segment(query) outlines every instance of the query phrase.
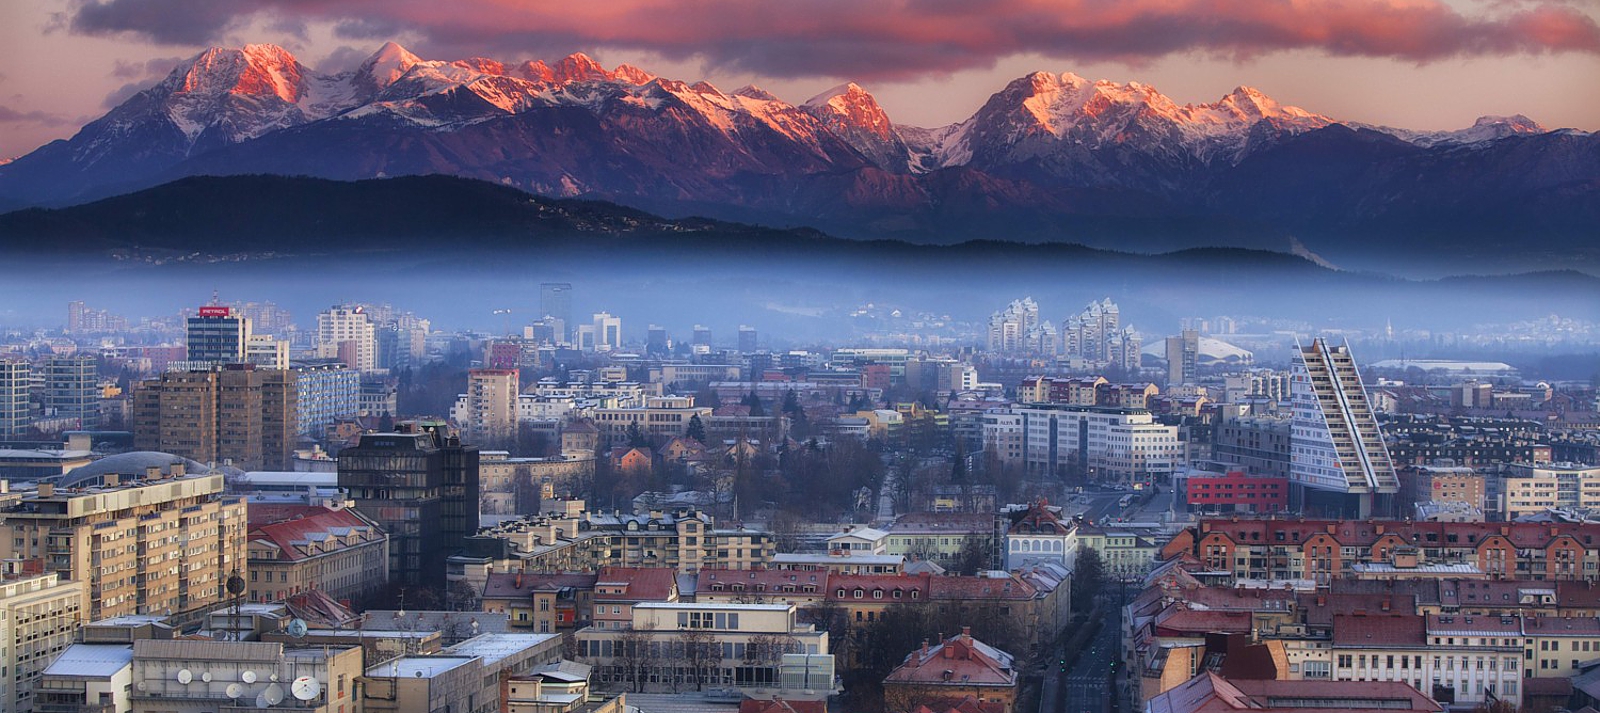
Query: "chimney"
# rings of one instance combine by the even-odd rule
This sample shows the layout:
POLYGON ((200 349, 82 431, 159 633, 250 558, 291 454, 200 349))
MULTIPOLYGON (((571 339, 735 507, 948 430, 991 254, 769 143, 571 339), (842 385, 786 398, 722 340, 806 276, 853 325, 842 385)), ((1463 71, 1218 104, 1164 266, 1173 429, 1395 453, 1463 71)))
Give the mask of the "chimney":
POLYGON ((40 497, 52 497, 54 493, 54 486, 50 483, 43 483, 38 486, 37 492, 40 497))
POLYGON ((147 466, 145 470, 145 480, 158 480, 161 476, 161 472, 159 466, 147 466))
POLYGON ((1391 600, 1387 599, 1382 600, 1381 606, 1381 610, 1388 613, 1391 609, 1391 600))
POLYGON ((120 481, 117 473, 108 473, 103 476, 103 485, 109 487, 114 487, 118 485, 120 481))
POLYGON ((970 632, 970 626, 963 626, 961 636, 964 643, 970 643, 972 639, 970 632))
POLYGON ((186 473, 186 469, 183 463, 174 463, 170 468, 170 475, 175 478, 184 476, 186 473))

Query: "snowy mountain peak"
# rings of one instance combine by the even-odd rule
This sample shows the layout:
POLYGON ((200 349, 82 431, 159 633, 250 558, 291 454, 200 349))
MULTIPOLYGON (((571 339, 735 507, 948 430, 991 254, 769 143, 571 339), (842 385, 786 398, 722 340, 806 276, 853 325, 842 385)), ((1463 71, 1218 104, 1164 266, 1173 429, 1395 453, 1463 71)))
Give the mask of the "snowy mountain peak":
POLYGON ((258 96, 275 96, 289 103, 297 102, 304 92, 303 76, 304 69, 290 53, 274 45, 248 45, 241 49, 214 47, 207 49, 185 65, 178 65, 163 83, 165 88, 175 93, 211 96, 230 94, 258 96))
POLYGON ((854 83, 850 82, 833 87, 807 100, 803 105, 809 107, 819 107, 834 104, 836 99, 866 95, 870 97, 861 87, 854 83))
POLYGON ((483 74, 501 76, 507 74, 504 64, 496 60, 480 57, 475 57, 456 61, 451 64, 483 74))
POLYGON ((1473 127, 1498 126, 1504 126, 1511 133, 1546 133, 1548 129, 1525 115, 1517 114, 1509 116, 1486 115, 1476 118, 1473 127))
POLYGON ((543 60, 537 61, 526 61, 516 67, 515 74, 529 81, 547 83, 554 81, 554 72, 543 60))
POLYGON ((374 90, 381 90, 391 85, 414 66, 422 62, 420 58, 395 42, 389 41, 360 65, 355 76, 374 90))
POLYGON ((656 75, 629 64, 620 64, 611 73, 615 79, 627 82, 636 85, 644 85, 656 78, 656 75))
POLYGON ((872 95, 854 83, 847 83, 833 88, 809 99, 802 107, 805 111, 837 127, 847 126, 868 132, 884 139, 889 138, 894 128, 888 116, 872 95))
POLYGON ((689 89, 697 93, 719 97, 723 97, 722 92, 709 82, 702 80, 689 85, 689 89))
POLYGON ((762 101, 777 101, 778 97, 753 84, 749 84, 742 87, 734 91, 732 95, 762 101))
POLYGON ((553 68, 553 80, 564 84, 574 82, 594 80, 608 80, 613 78, 612 74, 605 70, 603 66, 583 53, 574 53, 559 61, 553 68))

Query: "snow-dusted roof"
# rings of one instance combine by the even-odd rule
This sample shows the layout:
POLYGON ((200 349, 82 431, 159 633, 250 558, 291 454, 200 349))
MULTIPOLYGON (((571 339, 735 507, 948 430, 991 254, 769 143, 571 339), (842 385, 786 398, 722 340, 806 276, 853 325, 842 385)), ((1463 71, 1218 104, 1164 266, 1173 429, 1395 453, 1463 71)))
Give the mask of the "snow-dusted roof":
POLYGON ((131 666, 133 651, 131 647, 119 645, 85 644, 71 644, 42 673, 51 676, 67 676, 93 678, 109 678, 123 669, 131 666))

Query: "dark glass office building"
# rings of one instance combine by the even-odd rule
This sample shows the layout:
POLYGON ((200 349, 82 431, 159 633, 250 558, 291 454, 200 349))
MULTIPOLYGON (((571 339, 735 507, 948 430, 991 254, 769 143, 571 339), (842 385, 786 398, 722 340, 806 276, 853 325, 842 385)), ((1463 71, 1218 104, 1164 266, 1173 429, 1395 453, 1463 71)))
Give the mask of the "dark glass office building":
POLYGON ((339 455, 339 486, 348 490, 359 511, 380 523, 390 535, 390 582, 407 588, 420 587, 445 592, 445 559, 463 546, 464 538, 476 534, 479 524, 479 449, 437 429, 424 429, 417 432, 364 434, 356 447, 343 449, 339 455))

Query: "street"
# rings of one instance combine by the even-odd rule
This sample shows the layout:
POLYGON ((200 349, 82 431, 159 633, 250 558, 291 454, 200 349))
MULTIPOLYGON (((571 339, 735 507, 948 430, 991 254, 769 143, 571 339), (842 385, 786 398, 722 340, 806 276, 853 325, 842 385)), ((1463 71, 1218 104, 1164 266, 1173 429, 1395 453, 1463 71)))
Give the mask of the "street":
MULTIPOLYGON (((1111 713, 1110 704, 1112 692, 1108 677, 1114 672, 1113 665, 1119 665, 1120 652, 1117 643, 1119 628, 1118 614, 1105 618, 1100 629, 1073 663, 1064 672, 1059 665, 1047 668, 1041 697, 1040 713, 1111 713)), ((1068 652, 1058 652, 1057 660, 1065 658, 1068 652)))

